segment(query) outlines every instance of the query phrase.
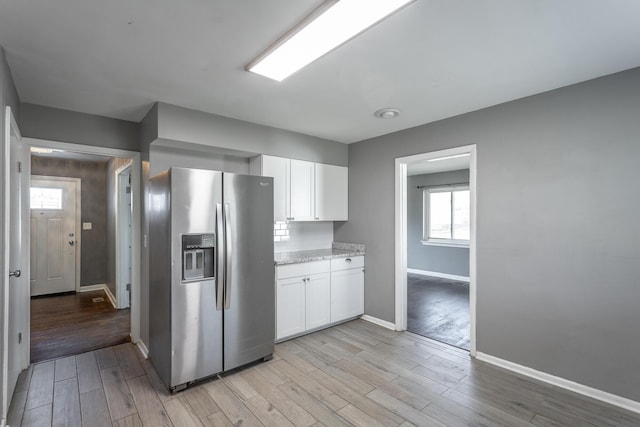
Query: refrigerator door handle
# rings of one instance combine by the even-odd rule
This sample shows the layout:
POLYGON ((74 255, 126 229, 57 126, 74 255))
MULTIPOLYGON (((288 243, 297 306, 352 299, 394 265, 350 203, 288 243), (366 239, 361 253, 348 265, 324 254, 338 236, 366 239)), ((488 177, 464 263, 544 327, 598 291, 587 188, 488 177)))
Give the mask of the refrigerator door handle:
POLYGON ((224 222, 222 204, 217 202, 216 207, 216 241, 217 258, 216 262, 217 266, 216 279, 216 310, 223 310, 223 296, 224 284, 226 279, 225 274, 225 256, 224 245, 225 241, 224 234, 224 222))
POLYGON ((229 309, 231 300, 230 290, 232 278, 231 270, 232 271, 231 265, 232 261, 232 226, 230 218, 230 205, 226 203, 224 204, 225 234, 225 282, 225 309, 229 309))

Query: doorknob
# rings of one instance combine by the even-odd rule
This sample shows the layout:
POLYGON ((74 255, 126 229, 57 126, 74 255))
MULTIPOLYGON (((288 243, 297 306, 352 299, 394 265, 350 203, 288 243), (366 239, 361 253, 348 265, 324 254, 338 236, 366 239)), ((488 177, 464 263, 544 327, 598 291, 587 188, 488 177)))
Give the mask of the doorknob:
POLYGON ((69 243, 70 246, 74 246, 75 242, 76 241, 70 240, 69 243))
POLYGON ((9 277, 14 277, 19 278, 21 275, 21 270, 16 270, 14 271, 9 271, 9 277))

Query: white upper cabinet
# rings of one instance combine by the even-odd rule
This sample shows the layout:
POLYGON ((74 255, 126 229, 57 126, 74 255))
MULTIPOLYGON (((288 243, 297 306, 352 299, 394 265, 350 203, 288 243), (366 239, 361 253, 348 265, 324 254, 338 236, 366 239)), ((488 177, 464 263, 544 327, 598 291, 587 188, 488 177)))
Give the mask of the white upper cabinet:
POLYGON ((274 178, 274 221, 348 221, 348 168, 344 167, 264 155, 251 159, 250 166, 250 173, 256 175, 269 176, 274 178))
POLYGON ((289 159, 263 155, 261 160, 262 164, 261 171, 256 171, 255 174, 272 177, 274 178, 274 221, 286 221, 290 216, 290 167, 291 163, 289 159))
POLYGON ((290 207, 291 205, 290 218, 293 221, 312 221, 316 220, 315 213, 315 163, 306 161, 292 159, 290 167, 290 207))
POLYGON ((317 220, 332 221, 346 221, 348 218, 348 168, 332 165, 316 163, 315 168, 315 216, 317 220))

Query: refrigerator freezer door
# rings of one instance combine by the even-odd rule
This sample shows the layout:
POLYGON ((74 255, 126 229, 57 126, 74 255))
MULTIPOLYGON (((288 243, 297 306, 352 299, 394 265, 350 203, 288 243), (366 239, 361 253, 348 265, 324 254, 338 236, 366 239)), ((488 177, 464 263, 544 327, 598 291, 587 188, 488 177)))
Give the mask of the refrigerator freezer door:
MULTIPOLYGON (((216 277, 211 280, 194 281, 182 283, 180 263, 182 259, 182 234, 216 234, 216 203, 222 202, 222 173, 212 171, 171 168, 171 237, 172 259, 175 264, 172 268, 171 293, 172 304, 171 311, 171 345, 172 363, 170 388, 190 381, 222 372, 222 311, 216 310, 216 277)), ((216 245, 214 253, 220 248, 216 245)), ((150 312, 155 309, 151 305, 150 312)))
POLYGON ((223 189, 228 240, 233 243, 227 252, 228 262, 227 280, 225 297, 230 306, 224 312, 224 370, 226 371, 273 354, 275 334, 275 272, 273 252, 273 178, 230 174, 225 173, 223 179, 223 189))

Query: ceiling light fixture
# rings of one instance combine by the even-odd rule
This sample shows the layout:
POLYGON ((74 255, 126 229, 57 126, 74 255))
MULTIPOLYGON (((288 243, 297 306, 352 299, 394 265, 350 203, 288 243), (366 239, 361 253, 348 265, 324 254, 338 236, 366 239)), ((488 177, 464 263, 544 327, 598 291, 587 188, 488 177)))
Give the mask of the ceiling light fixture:
POLYGON ((431 162, 446 160, 451 159, 465 157, 467 157, 471 154, 469 153, 462 153, 464 154, 460 154, 443 157, 439 158, 429 159, 426 161, 431 162))
POLYGON ((417 0, 327 0, 319 7, 247 65, 246 70, 275 80, 280 81, 334 49, 403 7, 417 0))
POLYGON ((400 110, 392 108, 382 108, 384 109, 377 110, 374 114, 376 117, 384 119, 390 119, 398 117, 400 114, 400 110))
POLYGON ((36 147, 30 147, 30 152, 34 153, 45 154, 49 154, 53 152, 54 151, 53 149, 36 147))

